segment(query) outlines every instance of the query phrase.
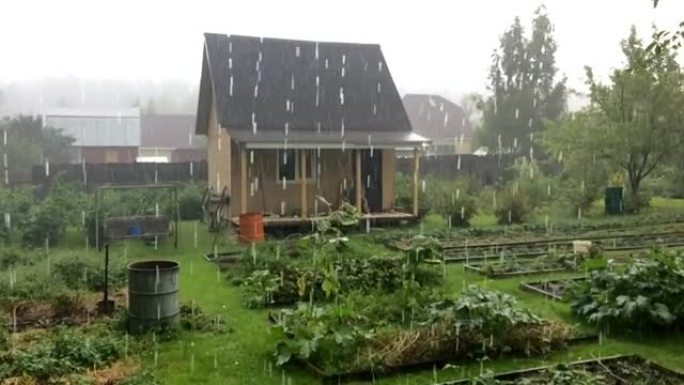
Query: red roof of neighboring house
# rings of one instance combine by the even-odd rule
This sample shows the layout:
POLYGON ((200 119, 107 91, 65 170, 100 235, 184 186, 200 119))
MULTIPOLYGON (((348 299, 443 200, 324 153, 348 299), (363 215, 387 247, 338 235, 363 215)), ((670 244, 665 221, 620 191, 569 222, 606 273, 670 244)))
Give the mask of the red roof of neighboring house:
POLYGON ((143 115, 141 118, 141 147, 189 148, 201 147, 205 145, 205 139, 199 137, 194 134, 195 126, 195 116, 191 115, 143 115))

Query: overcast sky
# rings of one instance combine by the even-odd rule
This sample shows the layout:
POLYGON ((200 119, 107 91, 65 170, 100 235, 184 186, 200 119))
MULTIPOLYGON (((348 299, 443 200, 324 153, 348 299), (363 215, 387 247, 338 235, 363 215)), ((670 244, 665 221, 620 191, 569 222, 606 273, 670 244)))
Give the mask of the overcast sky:
POLYGON ((285 1, 281 0, 164 1, 134 0, 100 1, 1 0, 3 19, 0 23, 0 82, 51 76, 73 75, 83 77, 142 79, 178 78, 197 82, 201 72, 202 32, 213 32, 311 40, 380 43, 395 81, 402 92, 436 92, 455 95, 473 91, 484 92, 491 53, 498 44, 498 38, 518 14, 528 28, 534 9, 544 3, 556 29, 555 35, 558 45, 557 60, 560 73, 567 76, 571 87, 582 87, 585 65, 590 65, 603 75, 622 62, 618 41, 626 36, 632 23, 644 37, 650 37, 652 24, 673 30, 684 17, 684 0, 661 0, 661 5, 654 11, 650 0, 420 0, 416 1, 342 0, 285 1))

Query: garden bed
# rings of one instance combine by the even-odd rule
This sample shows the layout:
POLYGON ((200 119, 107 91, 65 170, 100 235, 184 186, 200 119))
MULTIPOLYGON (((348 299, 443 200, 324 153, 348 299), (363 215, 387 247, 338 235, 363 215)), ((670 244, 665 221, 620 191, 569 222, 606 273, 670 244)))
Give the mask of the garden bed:
POLYGON ((585 281, 587 277, 575 277, 571 278, 567 278, 555 280, 547 280, 527 282, 521 282, 521 289, 534 293, 540 294, 555 300, 564 300, 567 293, 570 288, 576 286, 577 282, 585 281))
POLYGON ((206 253, 204 257, 208 262, 215 263, 219 268, 223 269, 228 268, 242 261, 244 252, 243 250, 230 250, 214 253, 206 253))
POLYGON ((491 278, 503 278, 530 275, 577 271, 582 260, 581 257, 570 255, 551 255, 532 259, 526 259, 520 260, 513 258, 507 260, 488 263, 472 264, 464 264, 466 270, 472 271, 491 278))
POLYGON ((619 251, 643 249, 655 246, 666 248, 679 247, 684 246, 684 231, 680 230, 673 231, 646 233, 637 233, 632 231, 622 234, 580 235, 573 237, 560 237, 541 239, 527 239, 502 242, 480 242, 467 245, 463 242, 457 245, 443 245, 447 262, 461 262, 476 261, 484 259, 488 256, 492 258, 501 257, 532 257, 545 254, 550 249, 560 252, 572 252, 574 240, 584 240, 591 241, 593 245, 605 251, 619 251))
POLYGON ((405 292, 383 297, 357 297, 322 307, 301 302, 296 309, 284 309, 268 316, 282 335, 273 353, 279 365, 287 363, 300 363, 326 381, 339 381, 360 378, 373 378, 380 375, 420 369, 449 362, 470 362, 485 357, 528 357, 545 355, 566 348, 568 344, 595 340, 595 335, 577 335, 573 328, 561 322, 545 320, 518 306, 512 296, 471 285, 456 298, 434 294, 405 292))
POLYGON ((440 385, 464 385, 476 383, 501 385, 532 384, 544 384, 555 383, 552 379, 564 379, 563 383, 574 384, 616 385, 633 384, 684 385, 684 373, 672 370, 636 355, 620 355, 596 359, 578 361, 565 365, 549 366, 506 372, 495 375, 485 374, 476 379, 466 379, 441 383, 440 385))

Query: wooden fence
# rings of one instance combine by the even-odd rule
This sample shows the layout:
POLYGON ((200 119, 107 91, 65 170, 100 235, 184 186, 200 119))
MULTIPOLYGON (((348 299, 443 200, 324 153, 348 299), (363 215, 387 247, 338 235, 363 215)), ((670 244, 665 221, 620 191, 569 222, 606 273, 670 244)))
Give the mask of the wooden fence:
MULTIPOLYGON (((446 179, 455 179, 461 177, 470 177, 477 183, 484 185, 490 185, 495 183, 500 180, 506 180, 512 177, 511 169, 516 159, 511 155, 495 155, 479 156, 468 154, 455 155, 423 156, 420 160, 420 168, 421 176, 431 175, 446 179)), ((413 158, 398 158, 397 171, 411 175, 413 168, 413 158)))
POLYGON ((120 163, 98 164, 69 164, 49 165, 49 169, 42 165, 33 167, 31 180, 34 185, 50 184, 57 177, 64 181, 84 183, 90 188, 107 184, 130 185, 176 183, 183 183, 207 180, 207 161, 197 161, 195 162, 167 163, 120 163))

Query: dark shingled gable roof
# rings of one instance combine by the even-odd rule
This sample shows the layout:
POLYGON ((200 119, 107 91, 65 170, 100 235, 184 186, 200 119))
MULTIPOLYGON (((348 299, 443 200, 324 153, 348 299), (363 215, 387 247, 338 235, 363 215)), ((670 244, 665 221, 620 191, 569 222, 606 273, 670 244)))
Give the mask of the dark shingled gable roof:
POLYGON ((345 130, 370 132, 411 132, 411 125, 379 45, 315 42, 206 33, 205 38, 205 52, 197 127, 197 133, 206 133, 211 88, 207 89, 207 85, 212 86, 217 105, 220 125, 230 131, 239 130, 241 134, 265 131, 288 133, 341 133, 345 130))
POLYGON ((465 114, 464 110, 459 106, 445 98, 437 95, 417 94, 406 94, 403 99, 403 103, 412 125, 415 132, 432 140, 451 138, 460 138, 462 134, 464 138, 471 138, 473 131, 470 123, 465 114))

